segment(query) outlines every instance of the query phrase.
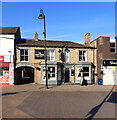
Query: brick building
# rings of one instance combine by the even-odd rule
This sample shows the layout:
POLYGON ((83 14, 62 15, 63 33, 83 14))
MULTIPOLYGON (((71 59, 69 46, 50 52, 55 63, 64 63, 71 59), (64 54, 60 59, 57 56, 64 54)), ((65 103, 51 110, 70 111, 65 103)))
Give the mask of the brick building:
POLYGON ((97 76, 95 80, 96 80, 97 83, 97 80, 101 78, 103 81, 103 85, 112 85, 117 84, 117 46, 116 48, 117 44, 117 39, 110 39, 110 37, 108 36, 101 36, 97 38, 91 42, 90 41, 90 45, 93 47, 95 47, 98 49, 95 49, 95 57, 94 57, 96 62, 94 63, 96 63, 95 74, 97 76), (111 64, 112 63, 114 64, 111 64))

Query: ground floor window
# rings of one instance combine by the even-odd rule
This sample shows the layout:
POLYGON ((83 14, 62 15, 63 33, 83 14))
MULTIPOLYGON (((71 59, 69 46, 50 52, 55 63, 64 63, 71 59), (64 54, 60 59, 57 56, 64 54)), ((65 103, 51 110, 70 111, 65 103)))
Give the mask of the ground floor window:
POLYGON ((77 67, 77 78, 81 77, 81 76, 85 78, 85 77, 89 78, 90 73, 89 72, 89 67, 77 67))
MULTIPOLYGON (((47 74, 48 72, 48 80, 55 80, 56 79, 55 72, 55 67, 52 67, 48 66, 47 69, 48 69, 47 74)), ((44 66, 42 72, 43 72, 42 75, 43 80, 47 79, 46 78, 46 70, 44 66)))

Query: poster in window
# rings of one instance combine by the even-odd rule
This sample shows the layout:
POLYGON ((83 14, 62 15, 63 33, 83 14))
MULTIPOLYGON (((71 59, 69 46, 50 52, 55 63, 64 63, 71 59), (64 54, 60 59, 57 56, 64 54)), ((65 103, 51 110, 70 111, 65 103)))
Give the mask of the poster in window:
POLYGON ((44 50, 35 50, 35 59, 44 59, 44 50))

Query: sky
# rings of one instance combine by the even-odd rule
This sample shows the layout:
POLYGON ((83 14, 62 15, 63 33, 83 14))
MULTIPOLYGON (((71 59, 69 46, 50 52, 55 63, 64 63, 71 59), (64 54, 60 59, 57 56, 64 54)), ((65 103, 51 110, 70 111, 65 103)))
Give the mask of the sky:
POLYGON ((91 41, 95 39, 100 36, 109 36, 113 39, 115 35, 115 3, 113 2, 2 2, 2 26, 5 27, 15 27, 19 26, 21 31, 21 36, 22 38, 33 39, 34 37, 35 32, 37 32, 39 37, 39 39, 44 39, 44 37, 42 33, 43 31, 43 20, 38 19, 38 17, 40 13, 40 9, 43 9, 45 15, 46 23, 46 29, 47 39, 50 40, 55 40, 72 41, 80 43, 84 43, 84 37, 87 32, 91 33, 91 41))

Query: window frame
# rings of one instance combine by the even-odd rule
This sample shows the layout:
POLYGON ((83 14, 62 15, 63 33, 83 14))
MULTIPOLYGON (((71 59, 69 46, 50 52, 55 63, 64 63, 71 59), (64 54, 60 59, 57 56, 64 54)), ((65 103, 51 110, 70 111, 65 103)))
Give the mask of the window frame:
MULTIPOLYGON (((49 78, 48 76, 48 81, 55 81, 57 78, 57 66, 53 65, 48 65, 47 67, 47 71, 49 67, 52 68, 50 67, 54 67, 55 71, 56 72, 50 74, 55 74, 55 79, 49 79, 49 78)), ((41 79, 42 81, 46 81, 46 76, 45 79, 43 79, 44 75, 43 69, 46 67, 43 65, 41 67, 41 79)), ((50 72, 51 71, 48 71, 48 75, 50 72)), ((46 71, 45 69, 45 73, 46 75, 46 71)))
POLYGON ((71 55, 71 51, 72 50, 68 49, 69 51, 68 52, 64 50, 65 57, 63 58, 65 58, 65 62, 68 63, 70 62, 71 55), (68 60, 67 62, 66 56, 66 52, 68 55, 68 60))
POLYGON ((47 56, 47 62, 51 62, 52 61, 52 62, 56 61, 56 50, 54 49, 47 48, 46 50, 47 54, 46 52, 47 56), (51 52, 50 53, 50 60, 48 60, 48 51, 50 51, 53 50, 54 50, 54 59, 55 60, 51 60, 51 52))
POLYGON ((29 48, 19 48, 19 62, 29 62, 30 60, 30 54, 29 56, 30 51, 29 53, 29 48), (21 61, 21 50, 28 50, 28 61, 21 61))
POLYGON ((78 52, 78 62, 88 62, 88 50, 84 49, 79 49, 78 52), (79 51, 83 51, 81 52, 86 51, 86 60, 84 61, 80 61, 79 58, 79 51))
POLYGON ((110 53, 112 54, 116 53, 116 41, 114 42, 110 42, 110 53), (111 43, 114 43, 115 45, 115 47, 111 47, 111 43), (113 52, 111 52, 111 49, 115 49, 115 51, 113 52))

